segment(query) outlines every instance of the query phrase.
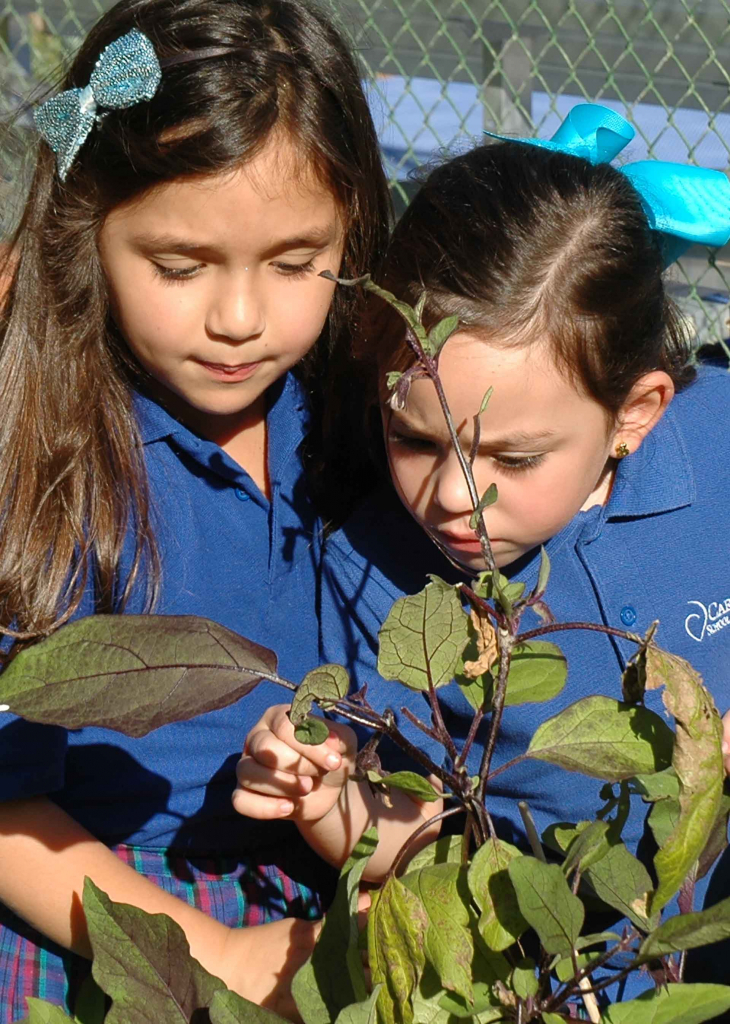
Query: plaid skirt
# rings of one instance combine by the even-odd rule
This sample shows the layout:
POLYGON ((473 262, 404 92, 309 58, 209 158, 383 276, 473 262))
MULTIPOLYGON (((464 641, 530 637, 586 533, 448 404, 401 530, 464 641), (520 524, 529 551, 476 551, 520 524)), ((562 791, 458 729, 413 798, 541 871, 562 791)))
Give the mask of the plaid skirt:
MULTIPOLYGON (((259 848, 249 858, 213 857, 189 859, 172 851, 122 846, 113 849, 122 860, 161 887, 229 927, 251 926, 287 917, 314 919, 321 917, 332 894, 333 877, 330 870, 302 843, 294 841, 271 848, 259 848)), ((90 973, 90 962, 50 942, 0 903, 0 1024, 10 1024, 27 1017, 26 996, 38 997, 72 1012, 79 989, 90 973)))

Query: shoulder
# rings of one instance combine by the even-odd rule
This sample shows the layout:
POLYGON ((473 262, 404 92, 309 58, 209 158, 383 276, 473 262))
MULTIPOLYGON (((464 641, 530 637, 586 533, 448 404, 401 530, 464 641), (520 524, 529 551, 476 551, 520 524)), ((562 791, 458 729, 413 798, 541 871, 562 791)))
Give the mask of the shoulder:
POLYGON ((716 366, 699 365, 696 379, 687 387, 676 395, 669 407, 668 414, 676 423, 683 433, 689 437, 701 436, 713 446, 717 443, 727 449, 730 445, 730 371, 716 366))
POLYGON ((364 500, 345 525, 328 538, 323 561, 324 571, 324 603, 330 598, 349 605, 351 610, 365 617, 372 615, 380 622, 386 616, 393 602, 402 596, 419 592, 426 585, 429 572, 456 579, 455 571, 403 507, 390 486, 384 484, 364 500))

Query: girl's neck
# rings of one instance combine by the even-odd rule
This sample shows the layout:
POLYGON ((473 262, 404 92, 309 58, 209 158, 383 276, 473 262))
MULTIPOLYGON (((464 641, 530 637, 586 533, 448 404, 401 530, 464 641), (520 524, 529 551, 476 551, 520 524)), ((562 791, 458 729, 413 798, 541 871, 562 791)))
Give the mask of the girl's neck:
POLYGON ((201 436, 217 444, 248 473, 256 485, 266 497, 270 499, 270 486, 267 455, 266 394, 259 396, 252 405, 238 413, 228 416, 212 416, 199 412, 180 400, 178 396, 165 389, 164 402, 174 416, 201 436))

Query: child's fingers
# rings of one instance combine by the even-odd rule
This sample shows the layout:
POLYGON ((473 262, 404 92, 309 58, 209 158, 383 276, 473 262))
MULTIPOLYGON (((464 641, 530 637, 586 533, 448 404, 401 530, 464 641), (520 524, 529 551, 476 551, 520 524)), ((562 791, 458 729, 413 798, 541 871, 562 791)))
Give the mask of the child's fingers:
POLYGON ((342 764, 343 760, 353 761, 357 750, 357 737, 351 728, 336 722, 326 721, 331 734, 324 743, 317 745, 301 744, 294 736, 294 728, 287 714, 277 709, 277 713, 273 715, 269 725, 274 735, 306 760, 316 765, 323 772, 336 771, 342 764))
POLYGON ((290 799, 296 799, 312 791, 313 781, 311 777, 297 775, 284 771, 271 769, 259 763, 254 757, 243 755, 237 764, 236 771, 239 787, 256 792, 263 795, 284 797, 290 799))
POLYGON ((318 748, 304 746, 305 753, 299 752, 272 732, 270 728, 263 728, 250 733, 245 746, 245 755, 249 755, 269 771, 277 770, 300 776, 319 777, 323 772, 338 768, 341 762, 341 756, 337 753, 331 767, 323 767, 309 757, 308 752, 318 748))
POLYGON ((240 814, 259 820, 274 820, 288 817, 293 814, 295 805, 293 801, 288 799, 262 795, 246 789, 239 787, 232 793, 232 803, 235 810, 240 814))

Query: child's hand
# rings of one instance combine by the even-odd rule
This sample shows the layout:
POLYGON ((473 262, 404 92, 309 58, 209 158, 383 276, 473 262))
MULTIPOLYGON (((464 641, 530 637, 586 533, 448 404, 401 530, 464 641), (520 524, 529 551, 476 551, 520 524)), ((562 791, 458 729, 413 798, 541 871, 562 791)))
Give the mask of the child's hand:
POLYGON ((722 749, 726 774, 730 775, 730 711, 727 711, 723 718, 723 740, 722 749))
POLYGON ((319 821, 334 807, 355 765, 357 738, 353 730, 344 725, 328 721, 330 735, 324 743, 314 746, 299 743, 294 736, 294 729, 288 717, 289 705, 275 705, 268 709, 248 735, 237 768, 238 785, 233 795, 233 806, 240 813, 253 818, 268 820, 287 817, 299 821, 319 821))
POLYGON ((230 988, 248 1000, 265 1007, 292 1021, 301 1020, 291 993, 292 978, 313 952, 322 923, 297 919, 284 919, 256 926, 230 929, 220 965, 220 976, 230 988))

